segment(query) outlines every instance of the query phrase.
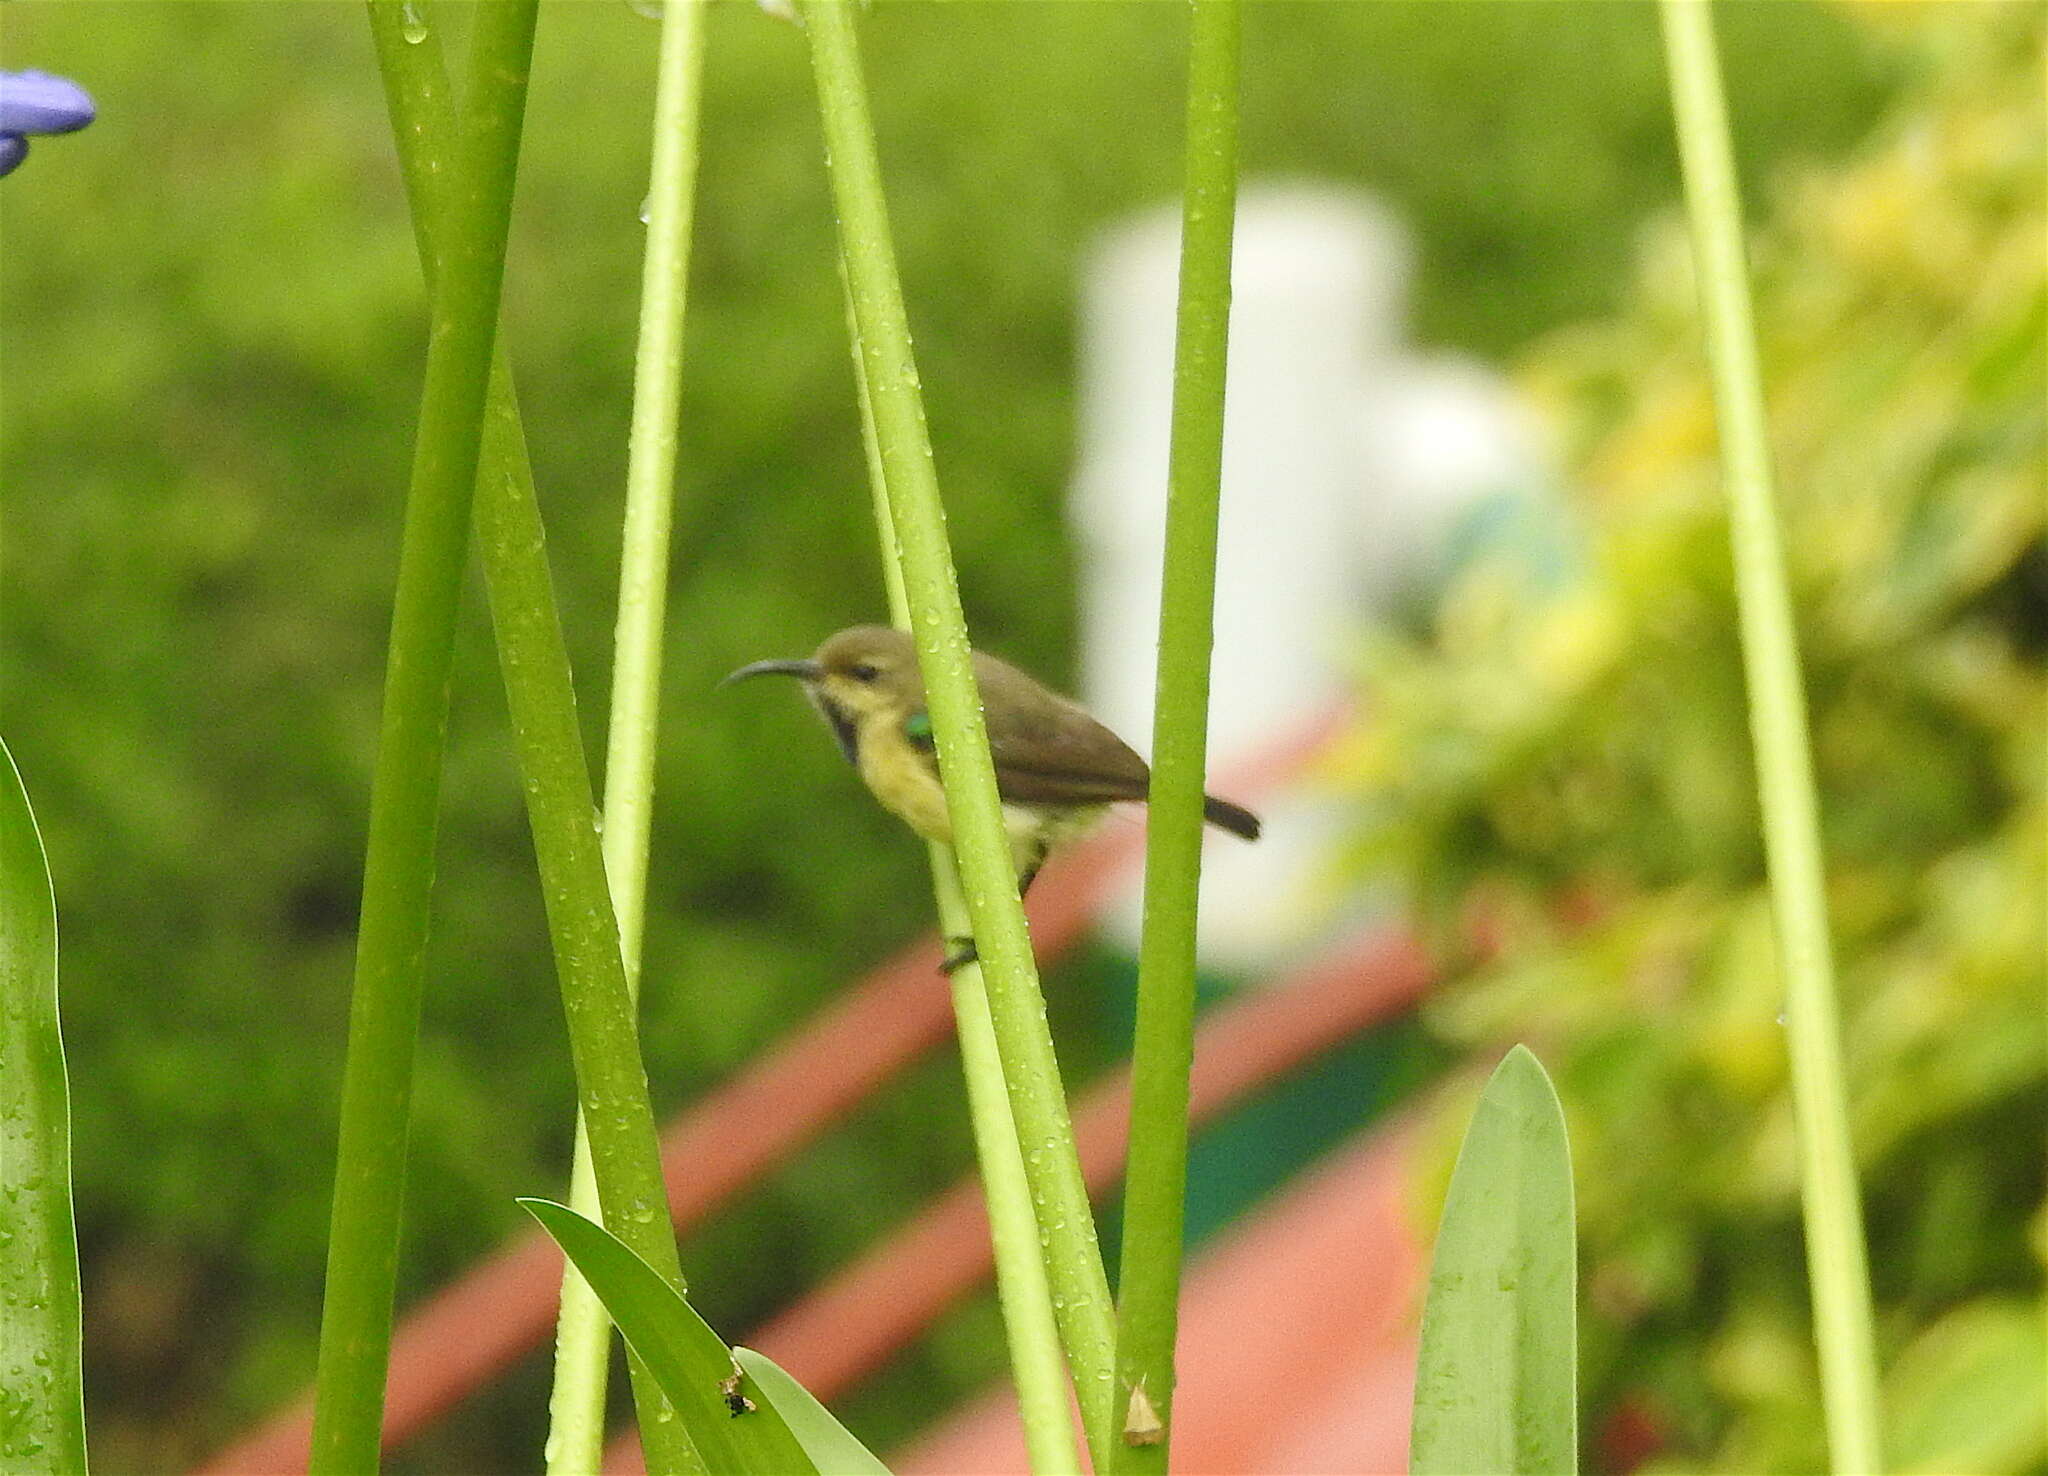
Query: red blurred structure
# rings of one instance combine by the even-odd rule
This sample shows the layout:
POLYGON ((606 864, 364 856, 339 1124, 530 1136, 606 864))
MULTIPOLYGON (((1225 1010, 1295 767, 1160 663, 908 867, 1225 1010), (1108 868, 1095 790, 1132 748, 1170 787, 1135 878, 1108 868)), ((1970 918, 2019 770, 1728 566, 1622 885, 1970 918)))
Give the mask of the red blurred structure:
MULTIPOLYGON (((1405 1449, 1405 1384, 1413 1360, 1398 1336, 1416 1278, 1414 1243, 1392 1208, 1398 1150, 1382 1143, 1352 1150, 1252 1219, 1195 1273, 1185 1320, 1190 1356, 1181 1375, 1190 1400, 1177 1408, 1176 1465, 1191 1471, 1324 1471, 1325 1443, 1354 1427, 1358 1410, 1398 1409, 1399 1446, 1356 1432, 1340 1447, 1392 1465, 1346 1463, 1344 1470, 1397 1469, 1405 1449), (1287 1419, 1263 1407, 1257 1370, 1236 1365, 1254 1323, 1276 1335, 1298 1315, 1277 1300, 1283 1290, 1311 1305, 1299 1314, 1316 1347, 1270 1350, 1294 1366, 1287 1419), (1343 1418, 1305 1420, 1299 1362, 1313 1361, 1332 1401, 1343 1393, 1343 1418), (1242 1416, 1294 1445, 1231 1429, 1242 1416), (1214 1403, 1194 1392, 1232 1368, 1214 1403), (1220 1317, 1230 1336, 1197 1336, 1209 1315, 1220 1317), (1372 1295, 1362 1304, 1347 1293, 1370 1282, 1372 1295)), ((950 997, 937 978, 940 944, 931 938, 884 964, 744 1073, 683 1112, 663 1137, 672 1213, 683 1231, 797 1152, 951 1033, 950 997)), ((749 1337, 823 1398, 838 1394, 872 1372, 990 1274, 990 1251, 978 1183, 967 1179, 873 1251, 749 1337)), ((1428 982, 1425 961, 1412 942, 1391 933, 1358 940, 1210 1014, 1198 1035, 1192 1110, 1199 1121, 1414 1001, 1428 982)), ((499 1252, 405 1318, 394 1337, 383 1434, 387 1450, 415 1434, 550 1336, 562 1258, 537 1231, 499 1252)), ((1042 962, 1051 962, 1083 936, 1101 899, 1137 849, 1136 830, 1110 834, 1050 866, 1031 896, 1032 936, 1042 962)), ((310 1436, 310 1394, 203 1467, 201 1476, 275 1476, 305 1470, 310 1436)), ((1085 1174, 1096 1191, 1113 1181, 1123 1161, 1126 1084, 1122 1076, 1087 1093, 1075 1117, 1085 1174)), ((972 1412, 912 1454, 922 1471, 1024 1469, 1013 1418, 1003 1443, 972 1434, 1000 1416, 972 1412)), ((1333 712, 1226 779, 1232 790, 1257 798, 1299 773, 1340 722, 1333 712)), ((628 1439, 607 1457, 607 1470, 638 1469, 638 1450, 628 1439)))

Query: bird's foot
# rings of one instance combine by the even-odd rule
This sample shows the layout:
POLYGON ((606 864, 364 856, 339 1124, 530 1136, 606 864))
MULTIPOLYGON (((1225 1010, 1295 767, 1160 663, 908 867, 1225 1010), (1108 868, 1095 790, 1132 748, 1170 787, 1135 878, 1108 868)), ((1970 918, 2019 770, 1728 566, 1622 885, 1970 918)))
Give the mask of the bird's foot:
POLYGON ((959 937, 949 937, 945 940, 950 950, 940 965, 940 973, 950 976, 960 968, 970 963, 978 962, 978 954, 973 936, 959 937))

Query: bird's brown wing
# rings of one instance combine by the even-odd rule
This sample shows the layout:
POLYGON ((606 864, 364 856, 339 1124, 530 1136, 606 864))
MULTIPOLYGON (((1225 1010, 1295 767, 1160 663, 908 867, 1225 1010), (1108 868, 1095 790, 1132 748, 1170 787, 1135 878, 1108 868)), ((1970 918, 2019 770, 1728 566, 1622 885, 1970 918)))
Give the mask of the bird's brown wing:
POLYGON ((1147 764, 1118 737, 1074 703, 1051 692, 1024 673, 994 657, 976 653, 976 675, 983 694, 991 749, 1002 799, 1016 803, 1069 805, 1145 799, 1150 788, 1147 764))

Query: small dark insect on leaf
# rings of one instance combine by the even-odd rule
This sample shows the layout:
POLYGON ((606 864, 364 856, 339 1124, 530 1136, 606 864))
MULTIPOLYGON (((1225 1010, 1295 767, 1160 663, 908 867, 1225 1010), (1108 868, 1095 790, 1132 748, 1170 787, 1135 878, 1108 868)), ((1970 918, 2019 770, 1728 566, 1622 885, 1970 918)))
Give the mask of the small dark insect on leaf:
POLYGON ((1123 1432, 1123 1441, 1127 1446, 1140 1447, 1158 1445, 1164 1437, 1164 1427, 1141 1379, 1131 1390, 1123 1432))
POLYGON ((735 1419, 758 1408, 753 1401, 742 1392, 743 1371, 735 1365, 732 1373, 720 1382, 720 1390, 730 1416, 735 1419))

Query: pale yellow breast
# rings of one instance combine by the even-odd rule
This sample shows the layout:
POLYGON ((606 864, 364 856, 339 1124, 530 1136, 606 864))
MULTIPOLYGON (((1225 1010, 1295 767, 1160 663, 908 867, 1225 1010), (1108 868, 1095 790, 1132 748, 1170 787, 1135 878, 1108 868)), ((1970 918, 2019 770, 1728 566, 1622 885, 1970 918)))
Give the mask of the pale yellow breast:
MULTIPOLYGON (((892 726, 863 732, 857 749, 860 775, 880 802, 923 838, 951 845, 953 832, 943 790, 928 755, 908 744, 892 726)), ((1045 811, 1006 803, 1002 808, 1015 863, 1021 871, 1044 846, 1058 843, 1090 827, 1107 807, 1091 806, 1045 811)))
POLYGON ((951 844, 952 832, 943 791, 927 756, 914 748, 895 731, 877 724, 862 733, 858 746, 858 763, 862 778, 881 803, 925 839, 951 844))

